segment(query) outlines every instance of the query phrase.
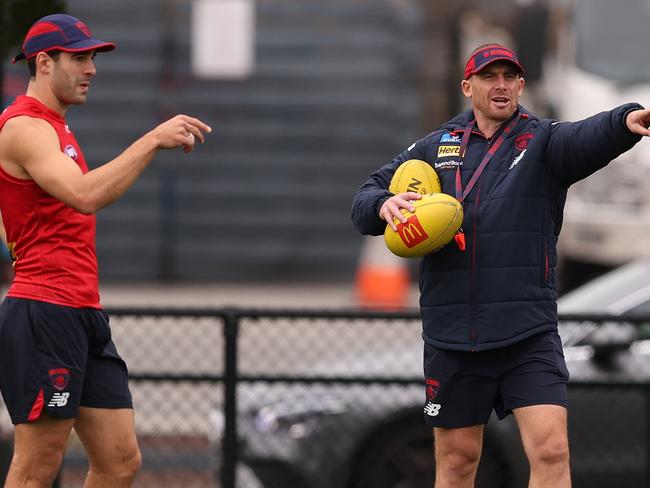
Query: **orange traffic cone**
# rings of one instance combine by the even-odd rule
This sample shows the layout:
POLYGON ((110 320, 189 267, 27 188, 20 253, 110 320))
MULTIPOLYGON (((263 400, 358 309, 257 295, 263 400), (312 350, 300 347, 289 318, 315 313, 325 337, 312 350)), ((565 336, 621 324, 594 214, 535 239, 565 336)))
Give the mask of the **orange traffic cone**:
POLYGON ((402 258, 397 257, 388 250, 384 242, 383 236, 366 236, 362 245, 356 280, 356 286, 359 305, 366 308, 394 309, 407 307, 410 284, 409 274, 406 261, 402 258))

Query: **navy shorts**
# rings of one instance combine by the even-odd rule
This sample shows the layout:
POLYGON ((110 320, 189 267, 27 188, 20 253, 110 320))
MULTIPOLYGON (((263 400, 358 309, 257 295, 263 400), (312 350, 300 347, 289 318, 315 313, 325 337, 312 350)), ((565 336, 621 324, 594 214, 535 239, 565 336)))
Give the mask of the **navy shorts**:
POLYGON ((502 348, 478 352, 468 352, 441 349, 425 344, 424 361, 426 396, 424 412, 425 421, 430 427, 457 428, 486 424, 493 410, 501 420, 515 409, 527 406, 550 404, 568 407, 566 386, 569 376, 564 357, 560 338, 557 332, 551 331, 538 334, 513 345, 502 348))
POLYGON ((73 418, 77 416, 79 406, 99 408, 132 408, 132 399, 128 386, 126 365, 120 357, 112 340, 107 315, 101 310, 86 308, 73 308, 28 299, 6 298, 0 307, 0 390, 14 425, 38 419, 43 411, 57 418, 73 418))

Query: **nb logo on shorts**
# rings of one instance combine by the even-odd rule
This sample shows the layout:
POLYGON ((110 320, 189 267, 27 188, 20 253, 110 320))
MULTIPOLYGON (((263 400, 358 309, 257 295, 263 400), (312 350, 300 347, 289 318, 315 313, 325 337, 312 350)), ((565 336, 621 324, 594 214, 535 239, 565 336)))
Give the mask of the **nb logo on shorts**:
POLYGON ((424 412, 429 416, 436 417, 439 413, 441 408, 441 404, 437 404, 429 402, 425 405, 424 412))
POLYGON ((54 393, 49 403, 48 402, 48 407, 62 407, 66 405, 68 401, 70 394, 69 392, 65 392, 61 393, 55 392, 57 393, 54 393))

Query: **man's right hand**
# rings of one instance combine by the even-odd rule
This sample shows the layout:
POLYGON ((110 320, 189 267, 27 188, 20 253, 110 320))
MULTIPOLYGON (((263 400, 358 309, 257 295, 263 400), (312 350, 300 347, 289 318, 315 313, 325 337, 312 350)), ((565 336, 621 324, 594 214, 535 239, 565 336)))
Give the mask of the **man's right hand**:
POLYGON ((387 222, 393 231, 397 231, 397 226, 395 223, 394 219, 396 219, 400 222, 405 223, 407 220, 402 213, 400 209, 405 209, 410 212, 414 212, 415 208, 411 202, 422 198, 421 194, 414 192, 406 192, 397 194, 391 197, 384 202, 379 212, 379 217, 387 222))
POLYGON ((195 143, 197 140, 202 143, 205 141, 204 134, 212 131, 211 127, 196 118, 181 114, 174 117, 161 124, 151 131, 149 135, 155 138, 158 149, 173 149, 181 146, 187 154, 192 151, 195 143))

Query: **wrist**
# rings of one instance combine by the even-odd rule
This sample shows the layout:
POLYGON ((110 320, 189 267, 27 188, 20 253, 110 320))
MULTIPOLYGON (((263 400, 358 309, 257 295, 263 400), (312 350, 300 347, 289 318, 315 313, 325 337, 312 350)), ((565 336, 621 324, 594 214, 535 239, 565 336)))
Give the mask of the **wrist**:
POLYGON ((155 131, 150 131, 141 137, 138 142, 140 142, 145 149, 145 150, 154 152, 163 149, 162 139, 158 135, 155 131))

